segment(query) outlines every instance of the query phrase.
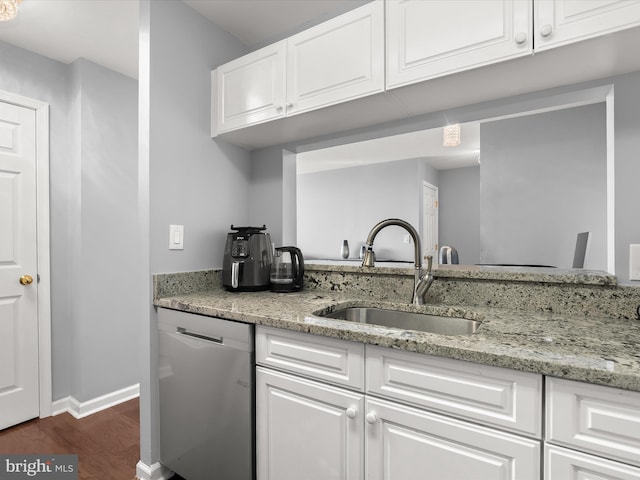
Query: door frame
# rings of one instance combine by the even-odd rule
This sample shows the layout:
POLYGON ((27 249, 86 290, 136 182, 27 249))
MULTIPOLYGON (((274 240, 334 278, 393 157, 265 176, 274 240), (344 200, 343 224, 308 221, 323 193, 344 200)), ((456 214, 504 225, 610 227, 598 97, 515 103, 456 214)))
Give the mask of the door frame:
MULTIPOLYGON (((438 252, 440 247, 439 242, 439 186, 433 184, 425 180, 422 181, 421 198, 421 203, 420 207, 421 217, 422 231, 420 232, 423 239, 426 238, 425 206, 424 208, 425 198, 425 188, 435 191, 436 203, 436 216, 435 229, 436 249, 435 254, 433 257, 433 267, 437 267, 439 264, 438 252)), ((427 252, 422 244, 423 250, 420 254, 423 258, 427 252)))
POLYGON ((52 373, 51 318, 50 268, 49 183, 49 104, 41 101, 0 90, 0 101, 29 109, 34 110, 36 119, 36 183, 37 267, 38 289, 37 296, 38 340, 39 418, 52 416, 52 373))

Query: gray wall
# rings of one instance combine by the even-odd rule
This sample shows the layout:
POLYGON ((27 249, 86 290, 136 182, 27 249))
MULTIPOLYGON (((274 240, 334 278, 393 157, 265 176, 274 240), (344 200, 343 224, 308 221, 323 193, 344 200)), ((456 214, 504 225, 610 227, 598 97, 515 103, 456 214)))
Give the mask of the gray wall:
POLYGON ((221 267, 224 244, 230 223, 244 224, 250 221, 250 163, 248 151, 210 138, 210 72, 219 65, 246 53, 248 49, 179 0, 158 1, 140 0, 140 104, 139 207, 141 214, 140 241, 143 249, 149 252, 149 257, 140 261, 147 272, 137 272, 137 277, 145 286, 145 295, 140 296, 137 311, 144 316, 145 337, 143 375, 140 404, 141 438, 141 461, 151 466, 159 461, 157 370, 157 321, 155 311, 151 308, 150 273, 202 270, 221 267), (171 252, 168 248, 169 224, 184 224, 184 250, 171 252))
POLYGON ((215 26, 181 1, 172 0, 152 3, 151 38, 150 162, 151 210, 151 273, 186 271, 221 267, 224 244, 230 224, 245 224, 249 221, 250 161, 246 150, 224 142, 212 140, 210 133, 211 83, 210 72, 219 65, 244 54, 247 50, 239 41, 215 26), (184 225, 184 250, 168 250, 169 224, 184 225))
POLYGON ((134 206, 137 200, 137 81, 85 60, 79 60, 70 66, 70 119, 80 135, 72 135, 71 173, 67 187, 70 191, 70 231, 69 258, 71 287, 69 310, 71 358, 67 367, 70 378, 70 392, 78 400, 85 401, 140 382, 141 373, 139 352, 142 341, 141 325, 132 312, 141 288, 127 273, 140 255, 135 240, 138 216, 134 206))
POLYGON ((480 168, 481 263, 521 263, 551 265, 563 268, 572 268, 577 233, 587 231, 591 233, 584 268, 606 270, 606 120, 604 103, 585 106, 481 124, 481 154, 482 164, 480 168))
POLYGON ((447 245, 457 248, 460 264, 475 264, 480 262, 480 166, 439 171, 439 245, 447 245))
POLYGON ((136 133, 137 81, 83 60, 69 66, 13 46, 0 41, 0 89, 50 103, 50 239, 51 261, 52 383, 53 401, 68 396, 84 401, 140 382, 139 348, 141 341, 139 326, 129 308, 142 291, 142 287, 128 281, 127 272, 137 257, 135 237, 136 211, 130 207, 136 203, 136 133))
MULTIPOLYGON (((420 175, 420 159, 412 159, 297 175, 297 243, 307 258, 339 259, 343 239, 349 240, 350 257, 358 259, 360 246, 364 243, 371 228, 380 221, 387 218, 400 218, 409 222, 419 233, 421 228, 420 208, 422 195, 422 179, 420 175)), ((413 245, 403 243, 404 230, 398 227, 382 230, 374 242, 377 259, 413 261, 414 252, 413 245)))
POLYGON ((284 176, 284 150, 280 147, 262 149, 251 156, 251 191, 250 195, 251 205, 251 211, 250 222, 252 226, 266 226, 271 238, 272 243, 276 246, 283 246, 284 192, 283 180, 284 176))

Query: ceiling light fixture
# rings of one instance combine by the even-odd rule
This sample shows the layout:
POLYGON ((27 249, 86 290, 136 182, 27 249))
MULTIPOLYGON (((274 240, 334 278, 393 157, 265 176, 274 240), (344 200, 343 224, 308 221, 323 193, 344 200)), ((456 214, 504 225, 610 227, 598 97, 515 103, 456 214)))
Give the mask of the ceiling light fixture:
POLYGON ((18 10, 18 6, 23 0, 0 0, 0 21, 8 21, 12 20, 17 16, 18 10))
POLYGON ((443 126, 443 147, 454 147, 460 145, 461 141, 461 129, 459 124, 443 126))

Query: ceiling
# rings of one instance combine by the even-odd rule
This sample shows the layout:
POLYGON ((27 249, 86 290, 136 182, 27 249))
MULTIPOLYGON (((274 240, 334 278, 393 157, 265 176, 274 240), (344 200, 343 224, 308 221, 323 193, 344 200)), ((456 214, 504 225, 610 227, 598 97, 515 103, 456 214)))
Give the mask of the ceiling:
POLYGON ((437 170, 443 170, 478 165, 480 154, 480 126, 478 122, 461 124, 461 144, 456 147, 443 147, 443 129, 438 128, 408 133, 301 153, 297 154, 297 173, 301 174, 359 166, 365 164, 378 163, 417 158, 425 159, 429 165, 437 170))
MULTIPOLYGON (((68 64, 79 58, 84 58, 134 78, 138 76, 138 30, 139 0, 22 0, 17 18, 13 21, 0 23, 0 40, 68 64)), ((368 0, 184 0, 187 4, 251 48, 259 47, 366 3, 368 0)))
MULTIPOLYGON (((22 0, 17 18, 13 21, 0 23, 0 40, 67 64, 79 58, 83 58, 134 78, 138 77, 138 30, 139 0, 22 0)), ((251 48, 258 48, 364 4, 371 0, 182 0, 187 4, 251 48)), ((443 159, 447 158, 446 165, 464 166, 461 161, 471 164, 478 161, 479 137, 467 126, 463 131, 463 146, 445 150, 441 147, 441 131, 419 132, 308 153, 306 164, 311 169, 344 167, 372 161, 378 162, 422 157, 430 157, 436 163, 434 168, 443 168, 443 159), (325 167, 318 167, 318 162, 325 163, 325 167)))

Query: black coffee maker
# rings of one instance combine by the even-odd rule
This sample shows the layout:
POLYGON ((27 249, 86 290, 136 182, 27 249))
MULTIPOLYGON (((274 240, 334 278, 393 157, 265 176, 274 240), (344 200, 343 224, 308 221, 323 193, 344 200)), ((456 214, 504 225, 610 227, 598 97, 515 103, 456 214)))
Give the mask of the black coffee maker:
POLYGON ((304 261, 301 250, 296 247, 288 246, 275 248, 270 278, 271 282, 271 291, 276 292, 294 292, 303 289, 304 261))
POLYGON ((270 277, 272 262, 272 246, 269 234, 264 232, 267 227, 235 227, 231 225, 232 232, 228 233, 224 252, 222 281, 225 288, 232 291, 254 291, 270 289, 270 277))

